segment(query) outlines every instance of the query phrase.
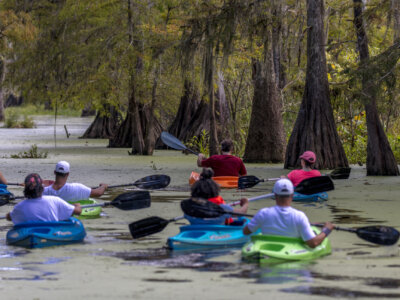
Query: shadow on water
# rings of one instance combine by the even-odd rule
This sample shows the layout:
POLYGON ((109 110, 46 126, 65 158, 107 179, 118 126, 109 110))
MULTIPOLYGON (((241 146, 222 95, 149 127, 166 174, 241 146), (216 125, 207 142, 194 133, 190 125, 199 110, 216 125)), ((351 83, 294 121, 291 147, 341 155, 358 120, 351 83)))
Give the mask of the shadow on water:
POLYGON ((327 207, 331 210, 333 217, 333 223, 340 224, 356 224, 375 223, 373 224, 380 223, 384 223, 385 221, 378 220, 370 218, 365 218, 358 215, 356 214, 362 212, 360 211, 350 209, 346 209, 340 208, 334 205, 328 204, 327 207))
POLYGON ((360 297, 369 298, 400 298, 400 293, 380 293, 360 291, 356 291, 345 289, 332 287, 320 286, 322 287, 306 286, 297 286, 299 287, 281 289, 280 291, 288 293, 295 293, 311 295, 318 296, 326 296, 336 298, 356 298, 360 297))

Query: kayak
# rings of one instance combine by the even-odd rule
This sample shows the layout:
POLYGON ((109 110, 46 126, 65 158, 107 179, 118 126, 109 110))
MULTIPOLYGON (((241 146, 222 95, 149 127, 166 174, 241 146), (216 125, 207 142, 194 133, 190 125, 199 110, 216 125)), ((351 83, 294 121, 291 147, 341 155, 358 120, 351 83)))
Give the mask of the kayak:
MULTIPOLYGON (((260 234, 251 236, 251 241, 242 247, 242 258, 247 261, 265 263, 277 263, 295 261, 311 260, 331 253, 331 245, 329 239, 325 238, 323 242, 318 246, 314 248, 311 248, 306 245, 301 238, 297 238, 271 235, 264 235, 260 234)), ((319 228, 312 226, 313 230, 318 234, 321 232, 319 228)))
POLYGON ((7 232, 6 241, 8 245, 10 245, 28 248, 39 248, 63 245, 74 243, 82 242, 86 234, 85 230, 80 220, 72 217, 68 220, 64 221, 40 222, 41 221, 33 222, 28 222, 15 225, 12 229, 7 232))
MULTIPOLYGON (((212 178, 216 183, 220 185, 221 188, 238 188, 238 181, 239 177, 235 176, 215 176, 217 177, 212 177, 212 178)), ((197 181, 200 179, 200 174, 196 172, 192 171, 189 178, 189 184, 192 185, 197 181)))
POLYGON ((324 201, 328 200, 328 194, 325 192, 308 195, 302 194, 295 192, 293 197, 293 201, 304 202, 311 202, 324 201))
POLYGON ((3 184, 0 184, 0 197, 5 200, 10 200, 14 199, 14 194, 7 190, 7 185, 3 184))
MULTIPOLYGON (((80 219, 88 219, 99 218, 101 213, 102 209, 101 207, 89 207, 91 208, 86 208, 82 209, 82 211, 81 215, 77 216, 76 217, 80 219)), ((69 201, 70 204, 79 203, 82 205, 95 204, 99 203, 93 199, 89 198, 90 199, 75 201, 69 201)))
POLYGON ((219 248, 227 248, 240 247, 250 240, 250 236, 242 233, 243 228, 250 220, 246 218, 239 218, 238 225, 221 225, 206 224, 204 225, 188 225, 180 227, 180 233, 172 237, 168 238, 167 243, 169 248, 176 251, 183 250, 199 250, 219 248))

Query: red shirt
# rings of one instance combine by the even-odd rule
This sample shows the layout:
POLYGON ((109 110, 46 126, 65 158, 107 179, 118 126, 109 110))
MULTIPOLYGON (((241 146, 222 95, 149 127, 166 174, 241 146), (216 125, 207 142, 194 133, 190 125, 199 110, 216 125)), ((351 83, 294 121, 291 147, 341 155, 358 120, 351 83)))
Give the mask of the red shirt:
POLYGON ((299 170, 294 170, 290 172, 287 176, 289 180, 293 183, 294 186, 296 186, 302 181, 309 178, 321 176, 321 173, 317 170, 305 171, 301 169, 299 170))
POLYGON ((214 155, 209 158, 202 161, 201 164, 202 167, 207 167, 212 168, 214 172, 214 176, 242 176, 247 174, 246 169, 241 159, 235 156, 231 155, 214 155))

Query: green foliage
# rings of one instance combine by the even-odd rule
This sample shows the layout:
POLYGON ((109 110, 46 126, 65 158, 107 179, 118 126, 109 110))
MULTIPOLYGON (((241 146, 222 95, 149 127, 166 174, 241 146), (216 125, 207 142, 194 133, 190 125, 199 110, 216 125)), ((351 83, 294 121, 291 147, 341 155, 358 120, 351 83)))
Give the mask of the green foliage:
POLYGON ((39 152, 36 144, 33 144, 29 150, 27 151, 17 153, 19 154, 14 154, 10 156, 12 158, 17 159, 21 159, 30 158, 28 159, 35 158, 47 158, 48 154, 48 152, 47 151, 43 152, 39 152))
POLYGON ((13 111, 6 114, 6 117, 4 125, 5 128, 32 128, 36 127, 34 122, 32 118, 28 115, 24 115, 24 118, 21 122, 19 119, 19 114, 15 111, 13 111))
MULTIPOLYGON (((6 116, 15 114, 20 115, 28 115, 32 116, 37 115, 54 115, 54 110, 52 109, 45 109, 44 105, 42 104, 23 104, 22 106, 12 107, 10 107, 6 108, 5 112, 6 116)), ((81 115, 81 111, 82 110, 65 107, 59 107, 57 113, 58 115, 74 117, 78 117, 81 115)))
POLYGON ((205 130, 203 129, 200 134, 199 136, 193 136, 186 144, 187 147, 193 150, 206 155, 207 157, 209 154, 209 133, 205 130))

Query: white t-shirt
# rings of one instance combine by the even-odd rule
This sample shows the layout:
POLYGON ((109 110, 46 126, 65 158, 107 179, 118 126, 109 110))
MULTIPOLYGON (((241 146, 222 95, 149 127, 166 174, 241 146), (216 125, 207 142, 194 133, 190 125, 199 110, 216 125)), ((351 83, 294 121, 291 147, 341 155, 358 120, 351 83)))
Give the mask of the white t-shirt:
POLYGON ((293 237, 301 237, 304 241, 308 241, 316 236, 311 227, 307 216, 302 212, 291 207, 281 207, 276 205, 272 207, 261 209, 247 225, 251 232, 255 232, 257 229, 261 229, 262 233, 265 234, 293 237))
POLYGON ((44 195, 48 195, 57 196, 61 198, 66 201, 70 201, 72 202, 74 201, 85 200, 89 198, 91 193, 91 188, 79 183, 66 183, 61 189, 57 190, 53 189, 52 185, 49 186, 44 188, 43 196, 44 195))
POLYGON ((15 206, 13 210, 10 214, 13 222, 15 224, 32 221, 59 221, 66 220, 72 216, 75 207, 58 197, 50 196, 43 196, 39 198, 27 199, 19 203, 15 206))

